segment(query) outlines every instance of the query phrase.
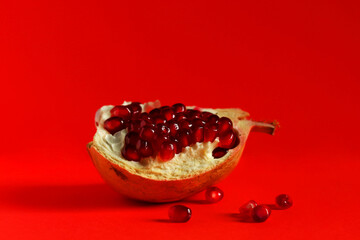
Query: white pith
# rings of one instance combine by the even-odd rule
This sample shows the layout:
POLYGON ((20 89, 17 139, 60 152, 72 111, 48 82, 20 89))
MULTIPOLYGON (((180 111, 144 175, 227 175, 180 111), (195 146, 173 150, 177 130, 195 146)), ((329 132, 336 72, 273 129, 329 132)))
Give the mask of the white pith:
MULTIPOLYGON (((230 154, 232 150, 229 150, 227 154, 222 157, 217 159, 212 156, 212 152, 217 146, 219 142, 217 137, 214 142, 197 143, 183 149, 182 153, 176 154, 174 158, 168 161, 164 162, 158 159, 152 158, 154 157, 144 158, 139 162, 126 160, 121 156, 121 150, 124 145, 124 140, 127 130, 125 129, 112 135, 105 130, 103 126, 104 121, 111 116, 110 111, 114 106, 112 105, 107 105, 99 109, 96 115, 97 130, 93 140, 94 145, 100 153, 106 157, 109 161, 134 174, 138 174, 146 178, 158 180, 175 180, 189 178, 210 170, 225 161, 230 154)), ((199 109, 203 111, 208 111, 220 116, 218 117, 226 116, 231 118, 234 123, 234 129, 237 129, 240 133, 240 129, 246 129, 248 125, 249 120, 237 120, 238 117, 242 118, 249 115, 239 109, 234 120, 234 116, 229 116, 227 109, 199 109)), ((142 104, 143 110, 147 110, 148 106, 159 107, 159 103, 158 102, 142 104)), ((128 104, 130 102, 124 102, 124 104, 128 104)), ((194 107, 186 107, 190 108, 194 107)))

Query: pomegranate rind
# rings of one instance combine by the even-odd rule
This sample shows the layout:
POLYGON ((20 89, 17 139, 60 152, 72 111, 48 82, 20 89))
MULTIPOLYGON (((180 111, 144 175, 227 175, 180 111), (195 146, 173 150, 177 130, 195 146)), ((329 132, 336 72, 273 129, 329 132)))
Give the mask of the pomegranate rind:
MULTIPOLYGON (((248 120, 244 120, 249 114, 238 109, 221 109, 221 115, 229 117, 234 121, 235 128, 238 132, 240 140, 240 144, 233 149, 229 150, 229 153, 224 156, 224 160, 213 168, 199 174, 185 178, 173 180, 158 180, 145 177, 138 173, 131 172, 106 158, 106 154, 102 153, 101 148, 97 146, 93 141, 87 145, 87 149, 94 165, 106 183, 110 185, 116 191, 128 197, 139 200, 150 202, 171 202, 180 200, 193 195, 221 181, 231 173, 238 163, 244 149, 247 138, 251 130, 254 126, 258 126, 271 128, 275 128, 274 125, 266 123, 259 123, 248 120)), ((196 159, 191 159, 191 161, 196 161, 196 159)))
POLYGON ((94 165, 104 180, 114 189, 124 195, 136 199, 151 202, 170 202, 180 200, 199 192, 217 183, 226 177, 236 166, 241 156, 244 144, 239 144, 239 146, 231 152, 227 159, 215 168, 191 178, 176 180, 156 180, 142 177, 142 176, 131 173, 106 159, 92 143, 91 141, 88 145, 88 150, 94 165))

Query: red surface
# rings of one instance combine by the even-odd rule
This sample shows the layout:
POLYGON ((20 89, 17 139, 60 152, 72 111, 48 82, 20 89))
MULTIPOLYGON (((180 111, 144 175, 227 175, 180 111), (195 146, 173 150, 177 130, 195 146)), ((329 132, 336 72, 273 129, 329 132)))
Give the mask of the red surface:
POLYGON ((247 239, 355 239, 359 237, 360 166, 358 145, 359 127, 359 55, 360 25, 358 1, 233 1, 148 1, 133 3, 117 1, 40 1, 2 1, 0 9, 0 80, 1 128, 0 175, 0 234, 2 239, 146 239, 202 239, 236 238, 247 239), (208 107, 240 107, 250 112, 255 119, 277 119, 281 124, 281 129, 275 137, 254 133, 250 138, 239 166, 220 186, 225 192, 225 198, 217 204, 201 204, 202 194, 183 202, 194 210, 192 219, 187 224, 171 224, 166 222, 169 204, 148 204, 131 201, 115 193, 105 185, 92 165, 84 147, 95 132, 93 117, 96 109, 105 104, 115 104, 127 100, 146 101, 160 99, 165 105, 177 102, 208 107), (254 224, 239 222, 234 216, 239 206, 250 199, 265 203, 273 203, 275 195, 288 192, 294 199, 294 207, 283 211, 274 211, 266 223, 254 224))

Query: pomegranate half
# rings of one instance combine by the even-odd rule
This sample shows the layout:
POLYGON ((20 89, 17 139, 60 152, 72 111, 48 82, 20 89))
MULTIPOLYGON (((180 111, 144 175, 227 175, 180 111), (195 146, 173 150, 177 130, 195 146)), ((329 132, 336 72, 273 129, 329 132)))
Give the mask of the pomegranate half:
MULTIPOLYGON (((226 154, 219 157, 215 157, 211 153, 219 144, 218 138, 212 142, 201 142, 185 148, 172 159, 168 161, 159 161, 147 158, 139 161, 130 161, 122 157, 119 148, 117 153, 114 149, 123 147, 120 141, 120 146, 115 144, 116 147, 109 145, 116 137, 123 139, 126 133, 116 132, 114 138, 113 134, 100 134, 104 130, 103 125, 105 119, 110 117, 109 112, 114 106, 105 106, 96 113, 96 120, 97 132, 94 137, 93 141, 88 144, 87 148, 93 163, 104 180, 114 189, 120 193, 131 198, 151 202, 170 202, 183 199, 201 191, 217 183, 226 177, 236 166, 239 160, 250 132, 255 131, 273 134, 277 124, 273 123, 258 122, 247 119, 249 114, 239 109, 210 109, 194 108, 198 110, 211 112, 221 117, 226 117, 231 119, 235 131, 240 141, 236 147, 228 150, 226 154), (107 111, 99 111, 102 109, 107 111)), ((149 112, 152 108, 159 107, 159 102, 142 104, 143 110, 149 112)))

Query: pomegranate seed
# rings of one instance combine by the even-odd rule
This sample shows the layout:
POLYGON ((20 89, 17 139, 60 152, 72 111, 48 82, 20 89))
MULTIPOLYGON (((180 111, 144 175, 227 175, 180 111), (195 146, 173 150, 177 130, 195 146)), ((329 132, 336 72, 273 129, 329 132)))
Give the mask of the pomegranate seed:
POLYGON ((213 114, 212 115, 208 117, 207 122, 209 124, 213 124, 218 123, 219 117, 217 115, 213 114))
POLYGON ((191 209, 183 205, 175 205, 171 207, 170 206, 168 213, 169 218, 171 222, 188 222, 192 215, 192 213, 191 209))
POLYGON ((206 199, 208 202, 213 203, 219 202, 223 198, 224 194, 222 190, 220 188, 216 187, 211 187, 207 189, 205 193, 206 199))
POLYGON ((207 123, 206 122, 200 119, 194 119, 192 122, 192 127, 199 126, 203 126, 207 123))
POLYGON ((158 116, 158 117, 151 118, 153 119, 153 123, 156 124, 165 124, 166 123, 166 119, 165 119, 162 117, 158 116))
POLYGON ((271 213, 271 210, 268 206, 264 205, 257 205, 259 206, 255 206, 252 212, 252 216, 254 221, 259 222, 263 222, 267 220, 271 213))
POLYGON ((137 143, 137 142, 140 138, 139 134, 136 132, 128 132, 125 137, 125 145, 131 145, 135 147, 137 143))
POLYGON ((201 112, 198 110, 190 109, 186 111, 186 115, 188 119, 192 120, 198 118, 202 117, 201 116, 201 112))
POLYGON ((136 147, 137 151, 139 152, 142 157, 148 157, 152 155, 153 155, 153 149, 150 142, 148 141, 139 139, 137 142, 136 147))
POLYGON ((193 143, 199 142, 203 142, 204 140, 204 127, 200 126, 196 126, 198 127, 194 127, 192 131, 192 137, 193 143))
POLYGON ((148 113, 144 112, 143 112, 139 115, 138 119, 140 120, 144 120, 148 122, 151 122, 151 119, 148 113))
POLYGON ((170 130, 170 134, 171 136, 175 136, 177 132, 180 128, 178 123, 174 120, 171 120, 167 122, 167 125, 170 130))
POLYGON ((253 200, 251 200, 249 201, 244 204, 239 208, 239 212, 241 217, 247 220, 251 217, 252 217, 252 213, 254 208, 259 204, 253 200))
POLYGON ((191 144, 190 131, 186 129, 180 129, 177 134, 176 137, 181 145, 182 148, 189 146, 191 144))
POLYGON ((152 118, 159 117, 161 112, 160 109, 156 108, 154 109, 149 112, 149 116, 152 118))
POLYGON ((204 128, 204 142, 213 142, 216 138, 218 134, 218 129, 216 128, 218 128, 217 124, 206 124, 204 128))
POLYGON ((176 114, 174 119, 177 121, 186 120, 187 118, 185 114, 186 113, 180 112, 176 114))
POLYGON ((218 127, 219 125, 218 129, 220 135, 221 134, 232 129, 232 122, 229 118, 225 117, 221 117, 218 121, 218 127))
POLYGON ((164 124, 157 124, 156 126, 158 134, 162 134, 166 136, 170 134, 170 128, 169 128, 164 124))
POLYGON ((205 111, 201 113, 201 119, 202 119, 206 121, 211 115, 214 115, 212 113, 205 111))
POLYGON ((131 131, 138 132, 140 131, 141 125, 140 126, 141 122, 140 120, 132 120, 129 125, 128 127, 128 131, 131 132, 131 131))
POLYGON ((104 126, 105 130, 106 130, 111 134, 113 134, 119 131, 120 131, 125 128, 124 120, 122 118, 116 117, 111 117, 104 122, 104 126))
POLYGON ((135 147, 136 146, 130 145, 126 145, 122 150, 122 154, 125 159, 133 161, 138 161, 140 160, 140 156, 138 152, 135 147))
POLYGON ((147 126, 153 123, 151 122, 150 122, 147 120, 139 120, 140 122, 139 127, 140 125, 140 128, 147 126))
POLYGON ((179 120, 179 125, 180 129, 185 129, 190 130, 192 126, 192 125, 189 121, 185 120, 181 120, 180 122, 179 120))
POLYGON ((111 116, 121 117, 121 118, 125 119, 129 119, 131 116, 131 112, 128 106, 126 106, 118 105, 111 109, 110 114, 111 112, 111 116))
POLYGON ((146 127, 141 128, 140 132, 140 136, 143 140, 147 140, 150 141, 154 139, 155 135, 156 135, 155 130, 154 128, 149 126, 144 126, 146 127))
POLYGON ((186 109, 185 105, 181 103, 177 103, 172 106, 172 107, 175 113, 177 113, 184 112, 186 109))
POLYGON ((229 149, 233 147, 236 142, 236 137, 234 131, 230 130, 231 131, 224 132, 221 134, 219 134, 219 142, 220 140, 219 146, 223 148, 229 149))
POLYGON ((182 149, 182 147, 178 139, 174 137, 170 137, 170 139, 175 145, 176 154, 177 154, 181 153, 182 149))
POLYGON ((161 145, 159 152, 159 153, 161 160, 166 161, 171 160, 175 155, 175 150, 176 152, 175 145, 175 144, 170 141, 164 141, 161 145))
POLYGON ((175 116, 175 115, 173 110, 169 107, 165 108, 161 110, 161 115, 168 121, 176 117, 175 116))
POLYGON ((229 150, 222 148, 218 147, 214 149, 212 153, 212 156, 215 158, 220 158, 224 156, 227 152, 229 150))
POLYGON ((293 200, 288 196, 290 195, 285 194, 281 194, 276 197, 276 205, 281 209, 286 209, 290 208, 293 204, 293 200))
POLYGON ((156 135, 153 141, 153 147, 155 151, 159 151, 162 145, 162 143, 169 140, 169 137, 161 134, 156 134, 156 135))
POLYGON ((142 111, 142 108, 139 102, 133 102, 129 105, 128 106, 130 109, 133 117, 138 116, 139 116, 142 111))

